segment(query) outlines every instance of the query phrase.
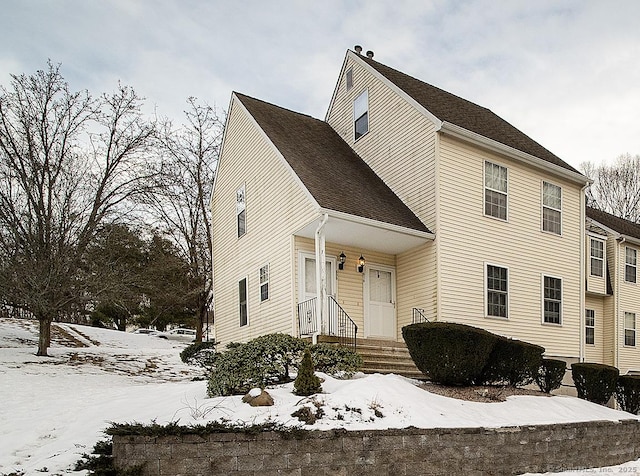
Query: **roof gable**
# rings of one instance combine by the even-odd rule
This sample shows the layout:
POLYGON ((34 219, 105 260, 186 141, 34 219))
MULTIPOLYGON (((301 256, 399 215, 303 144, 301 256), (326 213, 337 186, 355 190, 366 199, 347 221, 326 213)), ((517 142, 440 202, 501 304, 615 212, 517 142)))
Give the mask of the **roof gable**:
POLYGON ((509 123, 488 109, 410 76, 367 57, 353 53, 351 54, 372 68, 404 92, 439 120, 452 124, 553 164, 574 173, 580 174, 577 170, 509 123))
POLYGON ((239 93, 234 93, 291 167, 320 207, 424 232, 430 232, 427 228, 415 215, 327 123, 309 116, 291 111, 239 93))
POLYGON ((587 217, 622 235, 625 235, 636 239, 640 239, 640 224, 627 220, 621 218, 603 211, 590 207, 586 207, 586 213, 587 217))

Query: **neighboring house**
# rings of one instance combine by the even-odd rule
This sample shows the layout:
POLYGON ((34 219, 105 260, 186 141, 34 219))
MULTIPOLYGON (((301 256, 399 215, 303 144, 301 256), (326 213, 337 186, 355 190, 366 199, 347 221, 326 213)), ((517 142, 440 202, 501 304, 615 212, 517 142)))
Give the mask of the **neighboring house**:
MULTIPOLYGON (((223 344, 247 340, 272 331, 299 335, 336 335, 347 339, 357 327, 357 338, 402 341, 401 327, 421 319, 460 322, 544 346, 547 355, 572 362, 585 359, 605 362, 605 334, 606 290, 586 272, 585 190, 589 179, 491 111, 348 50, 324 122, 238 93, 232 95, 212 199, 215 312, 215 338, 223 344), (584 309, 596 307, 596 344, 585 344, 587 330, 584 309), (591 288, 583 289, 588 278, 591 288)), ((633 368, 622 352, 618 358, 621 368, 633 368)), ((608 239, 603 227, 599 238, 608 239)))
POLYGON ((586 244, 589 255, 587 263, 587 276, 584 338, 586 345, 586 360, 600 362, 618 367, 622 373, 640 373, 640 343, 636 332, 640 315, 640 282, 637 270, 640 247, 640 225, 592 208, 587 208, 587 231, 586 244))

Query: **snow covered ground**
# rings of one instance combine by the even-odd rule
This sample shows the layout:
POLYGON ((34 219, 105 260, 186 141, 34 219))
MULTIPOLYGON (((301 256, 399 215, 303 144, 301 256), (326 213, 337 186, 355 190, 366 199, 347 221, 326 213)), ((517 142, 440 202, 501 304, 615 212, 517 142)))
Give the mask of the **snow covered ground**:
MULTIPOLYGON (((178 357, 184 345, 155 337, 65 324, 55 325, 50 357, 42 358, 34 356, 37 345, 37 322, 0 319, 0 476, 13 473, 47 475, 74 473, 71 469, 83 453, 89 453, 96 442, 104 438, 103 430, 112 422, 123 422, 201 424, 214 420, 253 424, 271 421, 293 426, 302 424, 292 413, 303 405, 315 409, 321 406, 325 414, 311 428, 382 429, 412 426, 425 428, 446 427, 491 427, 599 420, 617 420, 637 417, 570 397, 513 396, 500 403, 480 403, 457 400, 433 394, 417 387, 414 381, 394 375, 360 375, 350 380, 337 380, 323 374, 323 394, 308 399, 292 395, 292 383, 267 389, 275 401, 275 406, 255 408, 241 402, 241 397, 206 398, 206 381, 192 381, 200 373, 198 369, 184 365, 178 357)), ((629 474, 640 474, 640 460, 617 467, 561 474, 592 474, 596 472, 623 472, 629 474)))

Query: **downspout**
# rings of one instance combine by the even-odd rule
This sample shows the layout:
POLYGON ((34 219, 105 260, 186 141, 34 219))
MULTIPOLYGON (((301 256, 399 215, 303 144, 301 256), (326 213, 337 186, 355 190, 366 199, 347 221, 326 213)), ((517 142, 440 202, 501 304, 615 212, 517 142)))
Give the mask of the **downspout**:
POLYGON ((323 229, 328 220, 328 214, 324 213, 320 222, 316 229, 314 237, 315 241, 316 285, 316 331, 312 335, 312 343, 316 345, 318 337, 322 332, 325 325, 326 291, 326 268, 325 237, 323 229))
POLYGON ((580 195, 581 206, 580 211, 580 222, 581 226, 580 233, 580 288, 579 301, 580 309, 579 350, 579 362, 585 362, 585 318, 586 296, 585 298, 587 284, 586 283, 586 260, 585 256, 586 248, 586 199, 585 190, 589 187, 588 183, 581 188, 580 195))

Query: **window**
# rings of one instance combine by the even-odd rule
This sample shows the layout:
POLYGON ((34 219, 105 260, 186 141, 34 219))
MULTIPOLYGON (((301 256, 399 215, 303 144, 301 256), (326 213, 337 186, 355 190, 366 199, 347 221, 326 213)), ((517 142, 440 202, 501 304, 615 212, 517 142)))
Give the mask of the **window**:
POLYGON ((561 187, 547 182, 543 182, 543 231, 547 231, 559 235, 561 234, 561 220, 562 194, 561 187))
POLYGON ((543 280, 544 296, 544 300, 543 321, 546 323, 557 324, 561 324, 562 296, 562 280, 559 278, 544 276, 543 280))
POLYGON ((349 91, 353 86, 353 69, 351 68, 349 68, 346 73, 346 90, 349 91))
POLYGON ((269 299, 269 264, 267 264, 260 268, 259 275, 260 297, 261 302, 269 299))
POLYGON ((585 312, 585 343, 592 345, 595 343, 595 311, 588 308, 585 312))
POLYGON ((507 168, 487 161, 485 165, 485 215, 505 220, 507 219, 507 168))
POLYGON ((240 327, 248 325, 248 308, 247 295, 248 297, 247 288, 247 278, 243 278, 243 279, 239 281, 239 309, 240 327))
POLYGON ((636 283, 637 259, 637 250, 626 246, 625 253, 625 282, 636 283))
POLYGON ((237 234, 238 238, 242 236, 246 233, 246 215, 245 192, 245 186, 244 184, 236 191, 236 204, 237 226, 237 234))
POLYGON ((631 312, 625 312, 624 317, 625 346, 636 346, 636 314, 631 312))
POLYGON ((591 238, 590 243, 590 254, 591 258, 590 262, 591 270, 590 272, 592 276, 603 277, 604 250, 604 243, 600 240, 595 239, 591 238))
POLYGON ((355 99, 353 108, 354 112, 354 122, 355 138, 356 140, 368 132, 368 91, 366 90, 355 99))
POLYGON ((486 265, 487 313, 488 316, 507 318, 508 316, 508 269, 491 265, 486 265))

